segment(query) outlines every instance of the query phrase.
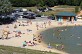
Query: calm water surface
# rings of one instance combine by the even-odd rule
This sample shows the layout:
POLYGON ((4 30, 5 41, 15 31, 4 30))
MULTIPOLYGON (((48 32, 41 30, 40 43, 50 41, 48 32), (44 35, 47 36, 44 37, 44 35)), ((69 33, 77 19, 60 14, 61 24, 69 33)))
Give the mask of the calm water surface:
POLYGON ((74 27, 63 27, 53 28, 46 30, 42 32, 43 36, 43 41, 47 44, 49 44, 50 43, 53 48, 56 48, 56 44, 59 44, 60 45, 57 49, 61 50, 60 47, 63 43, 64 47, 63 51, 65 51, 71 54, 82 54, 82 26, 76 26, 74 27))

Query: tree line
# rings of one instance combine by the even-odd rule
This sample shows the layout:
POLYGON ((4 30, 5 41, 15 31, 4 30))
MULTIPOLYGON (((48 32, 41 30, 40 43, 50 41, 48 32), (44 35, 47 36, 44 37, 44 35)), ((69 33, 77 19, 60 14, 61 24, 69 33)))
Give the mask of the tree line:
POLYGON ((24 7, 35 6, 49 6, 52 7, 50 6, 61 5, 65 5, 78 6, 82 3, 82 0, 10 0, 11 4, 16 7, 20 7, 20 6, 24 7))
MULTIPOLYGON (((34 6, 41 7, 45 7, 48 6, 46 7, 50 6, 49 7, 57 5, 66 5, 75 6, 79 6, 79 7, 76 7, 76 10, 78 10, 80 6, 80 8, 81 10, 82 8, 82 0, 0 0, 0 14, 7 14, 11 12, 12 12, 13 8, 12 9, 13 5, 15 7, 30 7, 34 6)), ((78 11, 76 11, 76 12, 77 12, 78 11)))
POLYGON ((4 18, 6 17, 2 18, 1 15, 7 15, 11 13, 12 13, 13 9, 13 7, 30 7, 34 6, 41 7, 47 6, 51 7, 57 5, 65 5, 76 6, 75 11, 77 13, 79 9, 79 6, 82 10, 82 0, 0 0, 0 24, 10 23, 15 20, 8 17, 4 18))

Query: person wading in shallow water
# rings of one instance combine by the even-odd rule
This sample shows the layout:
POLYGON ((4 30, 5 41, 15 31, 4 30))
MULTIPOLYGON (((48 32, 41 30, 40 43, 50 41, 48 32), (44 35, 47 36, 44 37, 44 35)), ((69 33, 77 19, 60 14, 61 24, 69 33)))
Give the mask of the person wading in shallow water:
POLYGON ((36 25, 37 31, 39 28, 39 26, 37 22, 36 25))
POLYGON ((62 43, 61 47, 62 51, 64 49, 64 45, 62 43))
POLYGON ((46 22, 44 22, 44 25, 46 29, 46 22))
POLYGON ((48 44, 48 48, 50 48, 51 50, 52 47, 50 43, 48 44))

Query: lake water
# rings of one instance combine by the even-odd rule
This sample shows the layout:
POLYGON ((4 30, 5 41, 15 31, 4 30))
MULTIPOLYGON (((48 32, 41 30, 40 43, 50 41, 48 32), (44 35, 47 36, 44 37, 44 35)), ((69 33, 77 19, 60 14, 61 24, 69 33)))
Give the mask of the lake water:
POLYGON ((64 47, 63 51, 64 51, 71 54, 82 54, 82 26, 74 26, 72 27, 61 27, 53 28, 46 30, 42 32, 43 36, 43 41, 47 44, 49 44, 50 43, 53 48, 56 48, 56 44, 58 44, 59 45, 57 49, 61 50, 61 46, 63 43, 64 47))

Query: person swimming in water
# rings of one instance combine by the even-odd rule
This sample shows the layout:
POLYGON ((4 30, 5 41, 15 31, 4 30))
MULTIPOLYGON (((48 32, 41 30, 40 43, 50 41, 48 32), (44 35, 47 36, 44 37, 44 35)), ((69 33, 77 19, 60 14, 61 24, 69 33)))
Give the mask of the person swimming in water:
POLYGON ((61 47, 62 51, 64 49, 64 45, 62 43, 61 47))
POLYGON ((48 48, 52 48, 50 42, 48 45, 48 48))

